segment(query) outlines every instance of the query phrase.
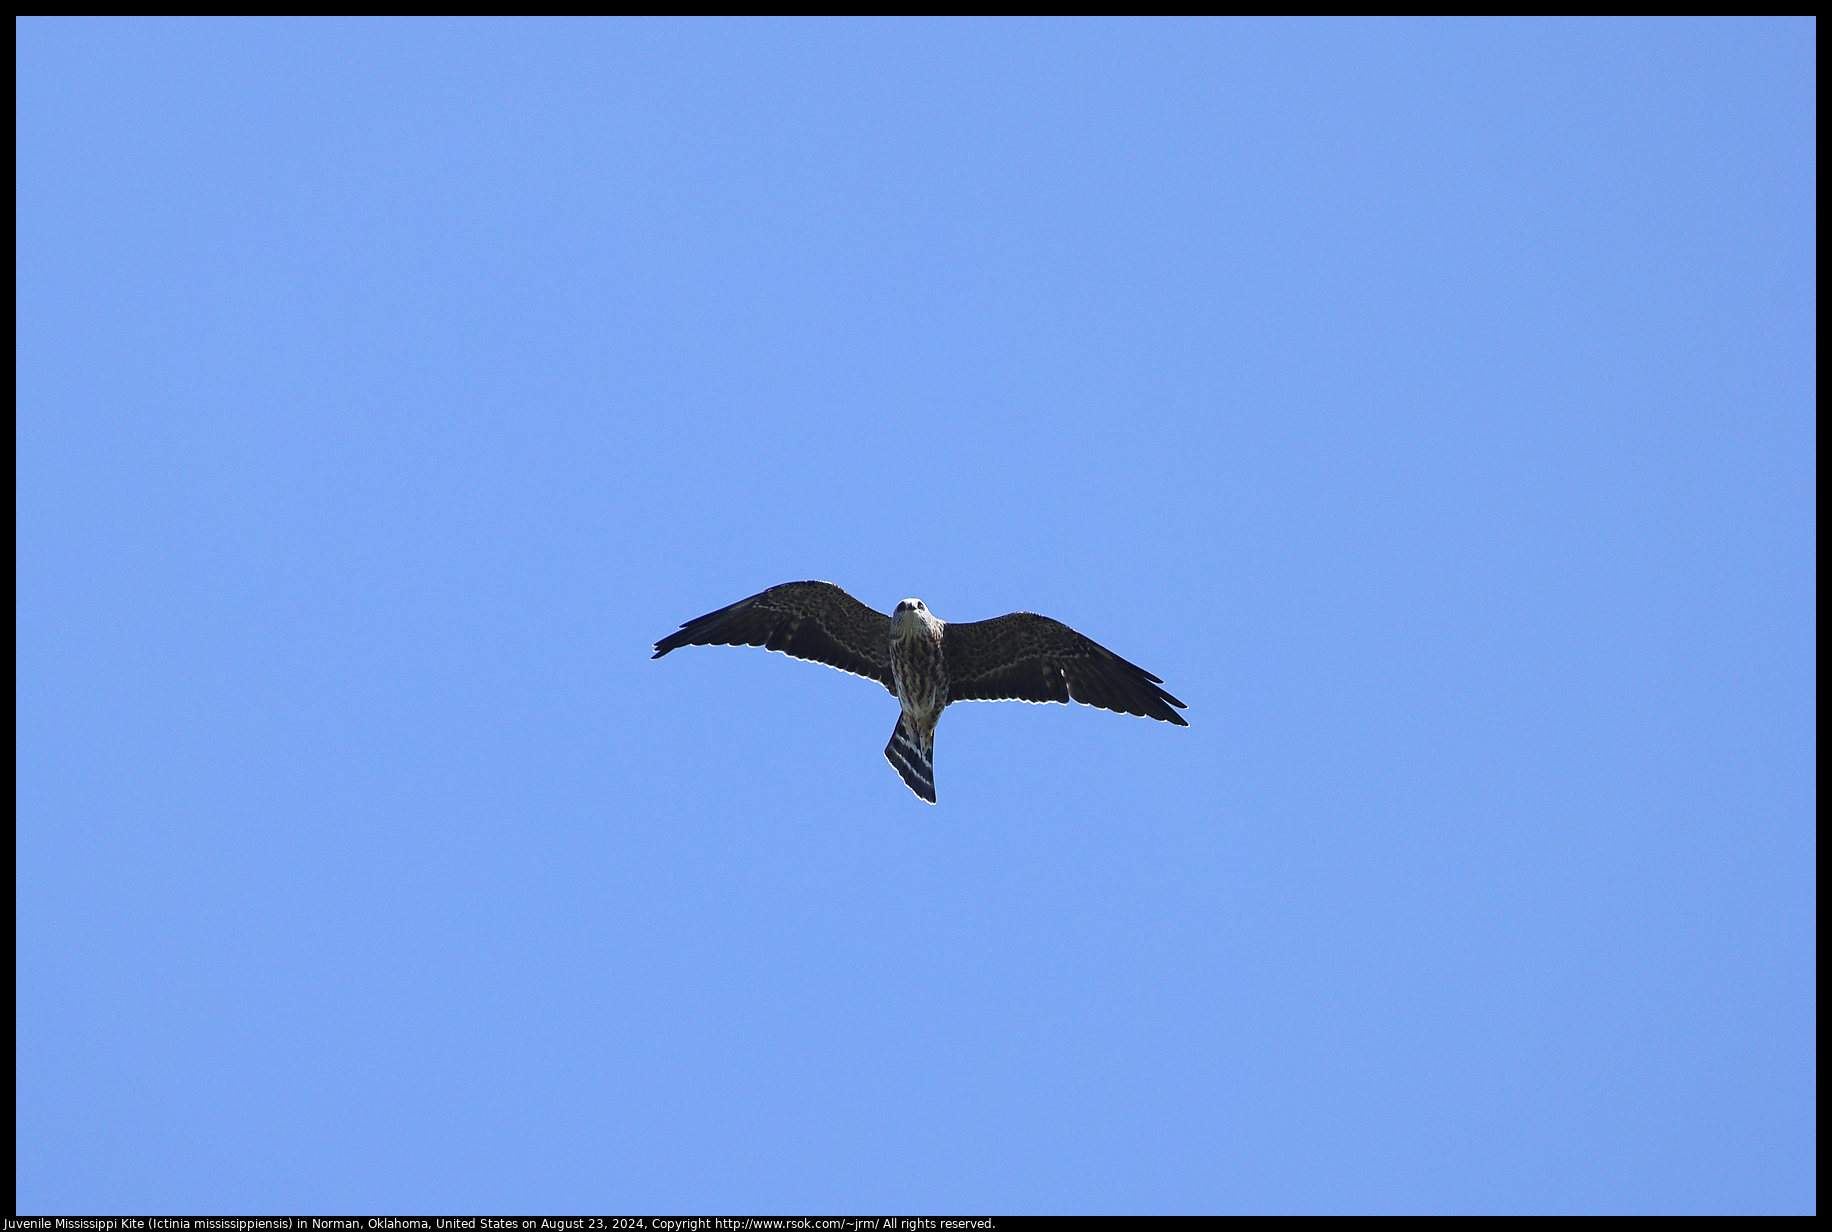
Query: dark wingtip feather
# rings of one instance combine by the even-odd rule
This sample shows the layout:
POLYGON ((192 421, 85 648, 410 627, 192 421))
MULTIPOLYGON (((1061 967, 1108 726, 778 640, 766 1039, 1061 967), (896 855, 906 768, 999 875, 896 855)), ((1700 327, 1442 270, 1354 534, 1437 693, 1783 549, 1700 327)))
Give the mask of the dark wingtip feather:
POLYGON ((1189 726, 1189 722, 1170 707, 1187 709, 1187 705, 1159 688, 1157 703, 1149 717, 1165 721, 1178 726, 1189 726))
POLYGON ((682 624, 679 631, 664 638, 655 643, 652 659, 657 659, 682 646, 691 644, 692 634, 688 631, 692 626, 700 624, 706 618, 702 618, 682 624))

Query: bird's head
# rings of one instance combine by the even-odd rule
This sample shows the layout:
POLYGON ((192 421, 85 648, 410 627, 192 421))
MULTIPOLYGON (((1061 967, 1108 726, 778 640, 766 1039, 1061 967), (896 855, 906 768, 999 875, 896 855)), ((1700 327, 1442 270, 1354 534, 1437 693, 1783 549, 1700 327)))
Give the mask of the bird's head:
POLYGON ((894 634, 901 637, 912 636, 918 632, 931 632, 938 623, 921 600, 912 598, 898 602, 892 617, 894 634))

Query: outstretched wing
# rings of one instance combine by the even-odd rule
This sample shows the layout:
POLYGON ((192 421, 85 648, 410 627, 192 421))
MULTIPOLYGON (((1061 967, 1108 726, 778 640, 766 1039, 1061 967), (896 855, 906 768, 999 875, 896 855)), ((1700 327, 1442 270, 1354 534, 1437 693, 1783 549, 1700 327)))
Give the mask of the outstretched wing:
POLYGON ((679 631, 655 643, 654 659, 684 645, 755 645, 824 664, 878 681, 895 693, 889 655, 890 618, 864 605, 836 585, 816 580, 781 584, 732 605, 683 624, 679 631))
POLYGON ((949 701, 1017 699, 1034 702, 1075 701, 1122 713, 1145 716, 1183 726, 1189 725, 1172 707, 1188 708, 1160 687, 1163 681, 1055 620, 1031 613, 1014 613, 991 620, 945 626, 944 645, 949 666, 949 701))

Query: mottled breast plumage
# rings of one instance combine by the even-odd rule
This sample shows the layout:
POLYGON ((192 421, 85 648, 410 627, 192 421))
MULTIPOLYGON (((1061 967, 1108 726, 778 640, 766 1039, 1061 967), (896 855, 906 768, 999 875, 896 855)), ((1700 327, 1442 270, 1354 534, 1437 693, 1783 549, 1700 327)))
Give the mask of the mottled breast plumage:
POLYGON ((892 673, 900 703, 905 712, 920 719, 931 720, 948 704, 948 679, 946 658, 943 647, 944 624, 930 614, 921 600, 905 600, 899 604, 892 618, 890 653, 892 673))

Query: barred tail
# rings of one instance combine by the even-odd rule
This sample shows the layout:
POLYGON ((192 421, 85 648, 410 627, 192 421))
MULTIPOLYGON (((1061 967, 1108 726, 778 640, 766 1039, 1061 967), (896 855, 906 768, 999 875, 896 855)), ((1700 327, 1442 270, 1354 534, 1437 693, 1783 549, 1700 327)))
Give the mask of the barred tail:
POLYGON ((907 784, 919 797, 932 804, 936 803, 932 761, 935 728, 931 725, 926 732, 919 731, 907 713, 900 716, 892 737, 885 750, 885 755, 907 784))

